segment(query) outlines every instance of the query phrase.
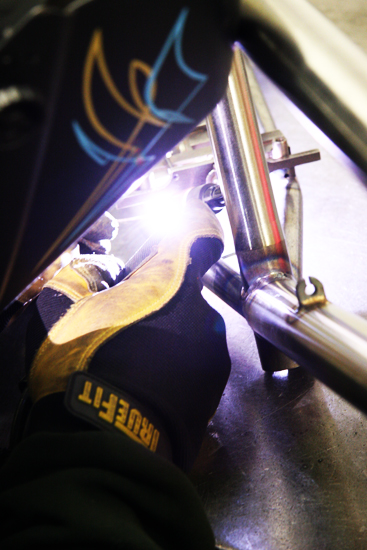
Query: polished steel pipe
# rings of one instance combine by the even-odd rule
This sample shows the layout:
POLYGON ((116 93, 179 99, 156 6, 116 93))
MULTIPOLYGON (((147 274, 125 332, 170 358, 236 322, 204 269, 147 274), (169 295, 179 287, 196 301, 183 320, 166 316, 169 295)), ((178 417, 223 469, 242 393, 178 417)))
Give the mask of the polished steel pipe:
POLYGON ((241 12, 241 21, 237 35, 246 52, 255 62, 323 132, 367 173, 367 95, 367 55, 319 12, 305 0, 240 0, 241 12))
POLYGON ((302 277, 303 261, 303 201, 301 188, 294 170, 290 170, 285 189, 285 203, 283 227, 291 264, 292 273, 295 279, 299 281, 302 277))
POLYGON ((298 364, 304 367, 317 378, 361 410, 367 413, 367 321, 340 308, 326 301, 323 305, 307 308, 301 307, 297 297, 295 281, 288 277, 259 281, 244 296, 240 294, 241 276, 236 274, 221 261, 208 271, 204 278, 204 284, 224 301, 244 316, 255 333, 280 350, 298 364))
POLYGON ((226 264, 223 260, 219 260, 202 278, 203 284, 226 303, 233 309, 242 315, 242 307, 241 294, 243 286, 240 276, 226 264))
POLYGON ((243 303, 243 314, 254 331, 273 344, 302 366, 306 367, 312 374, 361 410, 367 413, 367 322, 359 317, 347 312, 328 302, 323 305, 308 310, 300 307, 296 294, 295 281, 285 278, 252 289, 243 303))
MULTIPOLYGON (((280 181, 285 184, 284 211, 282 223, 293 275, 296 280, 302 279, 303 253, 303 203, 301 187, 296 176, 295 168, 288 168, 284 173, 284 178, 280 181)), ((276 138, 271 151, 271 156, 273 160, 286 159, 290 156, 290 150, 287 140, 283 135, 276 138)))
POLYGON ((268 276, 272 273, 290 273, 290 264, 282 230, 276 209, 268 171, 245 68, 244 56, 240 49, 236 49, 228 83, 228 87, 225 95, 208 118, 207 124, 217 165, 222 184, 241 272, 246 288, 259 278, 268 276))
POLYGON ((245 61, 246 71, 256 112, 263 132, 270 132, 276 130, 276 125, 271 113, 269 109, 260 86, 258 82, 251 63, 250 59, 245 55, 245 61))

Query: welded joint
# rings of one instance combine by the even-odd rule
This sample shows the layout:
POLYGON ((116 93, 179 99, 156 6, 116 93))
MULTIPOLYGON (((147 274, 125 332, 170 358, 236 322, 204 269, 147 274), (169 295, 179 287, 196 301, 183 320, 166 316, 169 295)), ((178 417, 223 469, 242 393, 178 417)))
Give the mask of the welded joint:
POLYGON ((246 301, 252 293, 258 290, 262 289, 272 283, 279 281, 291 280, 290 275, 279 271, 274 271, 265 276, 259 277, 256 281, 252 283, 250 287, 246 286, 242 286, 241 295, 241 300, 246 301))
POLYGON ((313 294, 306 294, 306 281, 303 279, 299 280, 296 286, 296 294, 299 304, 299 310, 308 310, 320 307, 326 304, 327 302, 326 296, 324 290, 323 284, 317 279, 313 277, 309 277, 309 282, 313 285, 314 289, 313 294))

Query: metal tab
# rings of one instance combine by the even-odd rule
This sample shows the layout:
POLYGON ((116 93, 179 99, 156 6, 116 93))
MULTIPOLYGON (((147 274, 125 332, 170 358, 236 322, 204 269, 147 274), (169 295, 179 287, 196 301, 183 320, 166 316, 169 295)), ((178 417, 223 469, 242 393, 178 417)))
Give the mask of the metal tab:
POLYGON ((306 293, 306 281, 302 278, 297 284, 296 289, 296 293, 299 303, 299 309, 312 309, 326 304, 327 300, 324 292, 324 288, 321 282, 317 279, 313 277, 309 277, 309 280, 314 287, 314 291, 311 295, 306 293))

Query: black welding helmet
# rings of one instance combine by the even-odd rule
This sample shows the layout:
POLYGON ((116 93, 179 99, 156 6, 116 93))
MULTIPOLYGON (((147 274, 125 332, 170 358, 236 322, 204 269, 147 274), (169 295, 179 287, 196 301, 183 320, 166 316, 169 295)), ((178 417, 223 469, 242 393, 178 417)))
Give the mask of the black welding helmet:
POLYGON ((27 285, 81 235, 125 190, 189 132, 218 102, 225 90, 232 54, 230 36, 233 30, 235 3, 213 0, 134 0, 89 0, 36 2, 31 0, 18 2, 3 0, 0 4, 2 38, 0 44, 0 110, 1 208, 0 310, 12 302, 27 285))

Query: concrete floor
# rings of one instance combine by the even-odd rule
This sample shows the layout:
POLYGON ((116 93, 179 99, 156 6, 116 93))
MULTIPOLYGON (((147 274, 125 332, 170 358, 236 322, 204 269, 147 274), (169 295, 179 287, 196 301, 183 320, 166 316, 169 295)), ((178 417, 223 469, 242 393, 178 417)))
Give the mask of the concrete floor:
MULTIPOLYGON (((206 290, 205 297, 224 316, 232 364, 232 374, 219 408, 211 424, 200 457, 191 476, 203 501, 216 535, 218 548, 245 550, 365 550, 367 546, 367 418, 301 369, 270 376, 262 371, 252 333, 245 320, 206 290)), ((304 195, 304 275, 315 275, 323 282, 328 300, 367 318, 367 295, 364 284, 367 267, 366 217, 367 205, 367 177, 355 171, 338 150, 299 113, 265 77, 261 77, 261 83, 278 128, 283 132, 294 152, 317 148, 321 149, 322 161, 296 169, 304 195)), ((314 4, 367 51, 367 2, 360 0, 345 2, 341 0, 311 0, 314 4)), ((274 186, 282 185, 274 177, 274 186)))

